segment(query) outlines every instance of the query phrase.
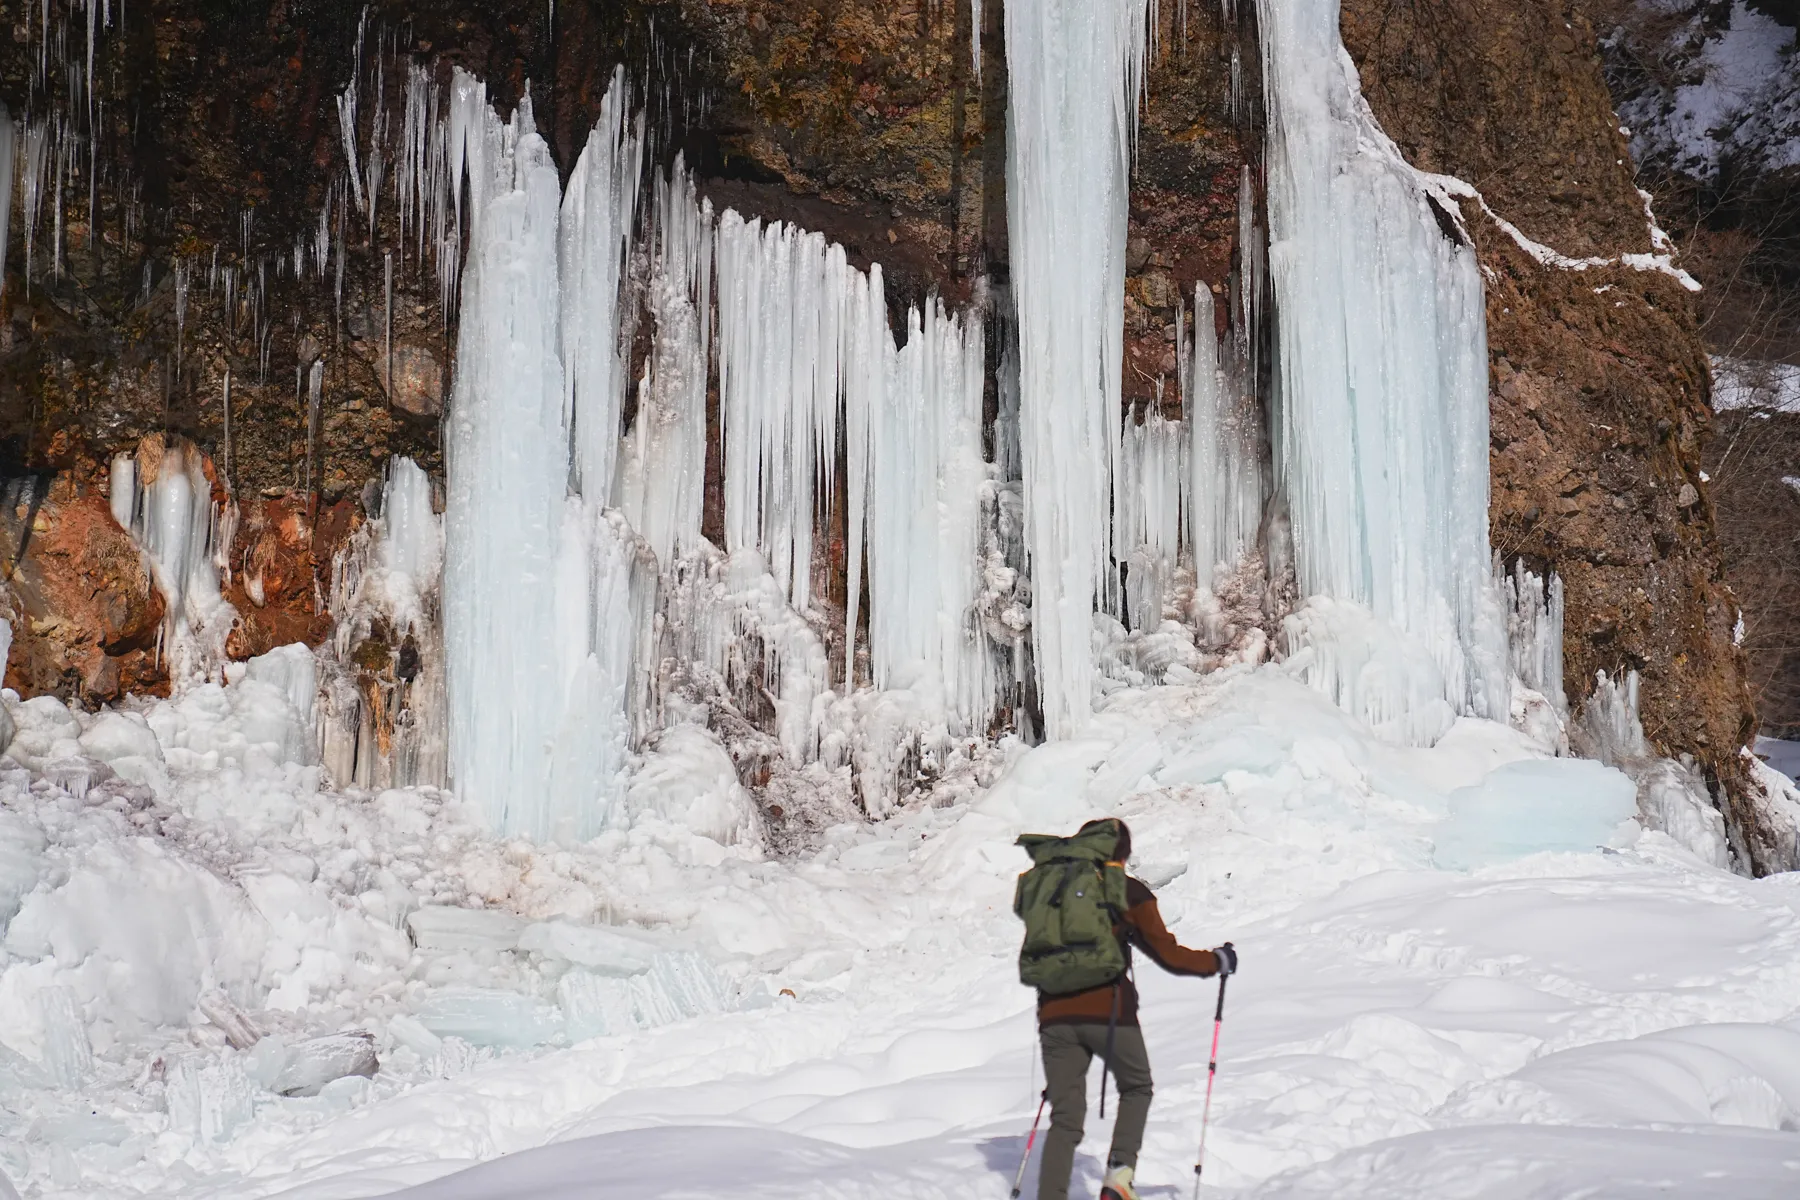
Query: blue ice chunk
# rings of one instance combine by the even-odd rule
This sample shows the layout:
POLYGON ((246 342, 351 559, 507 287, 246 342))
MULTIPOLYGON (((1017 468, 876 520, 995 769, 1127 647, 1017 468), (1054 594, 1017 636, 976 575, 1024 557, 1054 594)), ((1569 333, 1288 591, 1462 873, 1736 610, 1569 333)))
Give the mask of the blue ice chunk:
POLYGON ((1456 790, 1448 797, 1448 815, 1438 828, 1433 861, 1441 868, 1465 869, 1509 860, 1544 851, 1587 851, 1619 843, 1629 831, 1621 827, 1637 815, 1636 784, 1620 771, 1586 759, 1562 758, 1513 762, 1493 770, 1477 784, 1456 790))

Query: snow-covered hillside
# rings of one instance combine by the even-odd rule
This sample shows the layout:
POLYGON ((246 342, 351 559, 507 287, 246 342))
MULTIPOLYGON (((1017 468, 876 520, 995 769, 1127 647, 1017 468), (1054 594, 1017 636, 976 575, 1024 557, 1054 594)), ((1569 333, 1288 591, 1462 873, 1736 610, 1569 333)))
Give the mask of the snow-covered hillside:
POLYGON ((1629 130, 1637 163, 1709 183, 1725 165, 1752 176, 1800 167, 1800 59, 1791 15, 1778 21, 1779 8, 1743 0, 1640 0, 1627 23, 1610 33, 1608 49, 1619 69, 1626 70, 1632 95, 1620 104, 1619 115, 1629 130))
MULTIPOLYGON (((582 847, 535 846, 482 833, 438 791, 329 792, 290 749, 301 714, 264 675, 94 718, 45 700, 7 706, 20 726, 0 793, 0 912, 11 912, 0 971, 0 1165, 32 1197, 365 1197, 420 1183, 419 1196, 755 1195, 805 1185, 858 1196, 999 1194, 1008 1186, 1036 1094, 1030 993, 1016 984, 1011 880, 1024 863, 1012 837, 1113 812, 1134 825, 1136 862, 1184 942, 1237 941, 1245 967, 1231 986, 1207 1182, 1221 1194, 1373 1196, 1647 1194, 1671 1180, 1692 1196, 1787 1196, 1800 1172, 1800 877, 1744 880, 1637 824, 1632 782, 1591 761, 1555 757, 1507 726, 1465 718, 1431 750, 1390 747, 1277 665, 1111 696, 1085 737, 1031 749, 1003 742, 967 799, 829 829, 818 852, 779 862, 731 829, 737 784, 717 742, 696 728, 671 730, 635 771, 641 803, 627 824, 582 847)), ((1142 1178, 1150 1188, 1189 1186, 1213 996, 1211 983, 1165 977, 1146 964, 1140 975, 1159 1087, 1142 1178)), ((1104 1126, 1093 1117, 1079 1172, 1095 1180, 1104 1126)))

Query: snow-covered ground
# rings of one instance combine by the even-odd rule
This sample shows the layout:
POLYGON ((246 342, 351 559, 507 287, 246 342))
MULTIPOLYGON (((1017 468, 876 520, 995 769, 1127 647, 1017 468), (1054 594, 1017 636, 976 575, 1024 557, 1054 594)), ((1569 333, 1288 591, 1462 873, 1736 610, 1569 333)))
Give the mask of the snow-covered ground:
POLYGON ((1800 412, 1800 365, 1718 356, 1712 359, 1714 374, 1713 409, 1720 412, 1742 408, 1786 412, 1800 412))
MULTIPOLYGON (((483 834, 445 793, 320 791, 282 670, 93 718, 43 699, 8 707, 20 728, 0 790, 0 1167, 28 1197, 368 1197, 415 1185, 418 1198, 773 1194, 808 1187, 858 1197, 1004 1194, 1038 1093, 1029 995, 1015 983, 1014 836, 1113 812, 1133 823, 1140 873, 1187 944, 1236 940, 1245 966, 1231 984, 1206 1178, 1209 1193, 1278 1196, 1790 1196, 1800 1178, 1800 876, 1744 880, 1629 822, 1631 784, 1585 760, 1552 759, 1510 728, 1465 718, 1432 750, 1391 748, 1275 665, 1112 695, 1085 738, 1032 749, 1004 743, 981 768, 974 799, 830 830, 816 854, 775 861, 728 818, 744 801, 721 749, 691 727, 647 755, 623 825, 578 848, 536 847, 483 834)), ((1215 990, 1141 966, 1145 1024, 1159 1082, 1141 1176, 1148 1197, 1189 1188, 1215 990)), ((1107 1126, 1091 1114, 1077 1188, 1096 1183, 1107 1126)))

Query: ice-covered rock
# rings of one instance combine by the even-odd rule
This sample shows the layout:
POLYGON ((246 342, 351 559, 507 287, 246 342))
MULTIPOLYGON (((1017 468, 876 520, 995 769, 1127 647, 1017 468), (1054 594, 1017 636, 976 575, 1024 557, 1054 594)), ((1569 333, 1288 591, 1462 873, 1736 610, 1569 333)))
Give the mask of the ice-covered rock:
POLYGON ((416 910, 407 916, 407 925, 415 944, 422 951, 441 953, 478 950, 509 951, 518 948, 527 922, 512 913, 490 909, 470 909, 442 906, 426 906, 416 910))
POLYGON ((108 710, 97 714, 77 741, 86 757, 105 764, 116 774, 132 782, 149 786, 161 793, 169 787, 169 778, 161 746, 147 720, 139 713, 108 710))
POLYGON ((271 1091, 290 1096, 313 1096, 333 1080, 349 1076, 374 1077, 379 1067, 373 1036, 362 1032, 353 1032, 312 1038, 284 1047, 279 1066, 273 1073, 267 1085, 271 1091))
POLYGON ((1710 865, 1723 868, 1730 865, 1731 854, 1723 817, 1709 795, 1705 782, 1694 768, 1674 760, 1659 758, 1647 762, 1634 775, 1639 787, 1639 807, 1646 827, 1666 834, 1710 865))
POLYGON ((1454 869, 1476 867, 1545 851, 1591 851, 1598 847, 1628 845, 1636 832, 1637 786, 1625 773, 1591 760, 1565 758, 1517 761, 1497 768, 1478 784, 1456 790, 1448 798, 1448 816, 1438 828, 1434 858, 1437 866, 1454 869))
POLYGON ((80 757, 83 752, 78 740, 82 732, 80 722, 63 701, 54 696, 39 696, 19 703, 12 708, 15 731, 7 746, 7 753, 24 766, 40 772, 49 760, 80 757))
POLYGON ((586 926, 560 922, 541 922, 528 925, 517 938, 517 949, 586 968, 598 974, 621 977, 636 975, 649 971, 658 957, 658 946, 639 935, 605 926, 586 926))

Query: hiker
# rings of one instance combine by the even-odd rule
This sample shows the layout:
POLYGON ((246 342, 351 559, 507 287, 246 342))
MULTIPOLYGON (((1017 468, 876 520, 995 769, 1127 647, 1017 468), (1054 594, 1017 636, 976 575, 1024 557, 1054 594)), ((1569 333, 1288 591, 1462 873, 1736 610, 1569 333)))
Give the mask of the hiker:
POLYGON ((1038 1020, 1047 1098, 1053 1114, 1040 1165, 1038 1200, 1066 1200, 1075 1151, 1084 1133, 1087 1074, 1094 1056, 1103 1059, 1101 1107, 1104 1116, 1106 1070, 1118 1079, 1118 1104, 1101 1200, 1139 1200, 1132 1182, 1152 1096, 1151 1070, 1138 1020, 1138 997, 1131 975, 1131 946, 1135 943, 1164 969, 1174 974, 1207 977, 1235 972, 1238 957, 1229 942, 1208 951, 1182 947, 1164 925, 1150 887, 1123 871, 1131 852, 1130 829, 1116 818, 1088 821, 1071 839, 1029 834, 1018 839, 1038 864, 1021 877, 1014 910, 1027 922, 1026 942, 1021 954, 1021 979, 1039 990, 1038 1020))

